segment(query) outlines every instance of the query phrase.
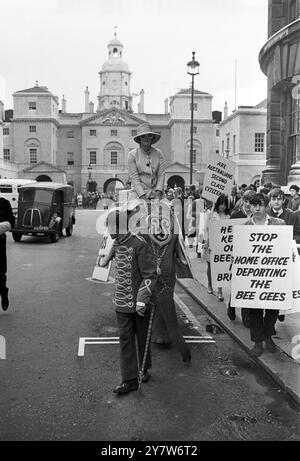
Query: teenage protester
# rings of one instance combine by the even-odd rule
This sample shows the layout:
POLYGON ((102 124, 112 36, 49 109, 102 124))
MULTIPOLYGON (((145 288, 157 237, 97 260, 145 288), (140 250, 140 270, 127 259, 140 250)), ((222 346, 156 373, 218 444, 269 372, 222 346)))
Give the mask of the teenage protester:
POLYGON ((165 172, 166 163, 162 151, 152 146, 161 139, 159 134, 152 131, 149 124, 146 122, 138 126, 136 135, 132 138, 139 146, 128 153, 128 168, 132 191, 130 198, 131 199, 139 198, 147 200, 156 199, 161 199, 164 190, 165 172))
MULTIPOLYGON (((297 231, 297 223, 298 225, 297 213, 293 211, 289 208, 284 208, 285 196, 284 192, 279 188, 273 188, 269 193, 269 203, 267 208, 267 212, 269 216, 281 218, 285 223, 285 224, 293 226, 293 238, 295 238, 297 231)), ((284 321, 285 316, 282 314, 277 316, 279 321, 284 321)))
MULTIPOLYGON (((157 279, 156 266, 151 250, 143 237, 131 233, 128 229, 128 221, 130 213, 114 209, 108 214, 107 219, 108 232, 114 240, 114 252, 99 261, 101 266, 106 266, 114 254, 115 260, 115 292, 113 302, 115 306, 116 315, 119 328, 120 354, 120 363, 122 379, 122 383, 112 391, 118 395, 122 395, 138 389, 138 381, 139 371, 142 367, 150 318, 151 304, 151 298, 157 279)), ((146 383, 150 378, 151 358, 150 343, 141 380, 146 383)))
MULTIPOLYGON (((209 294, 213 293, 212 281, 211 274, 210 253, 209 238, 209 223, 213 221, 218 221, 224 219, 229 219, 230 215, 229 216, 228 199, 226 195, 221 194, 218 198, 215 204, 214 210, 208 210, 205 214, 204 235, 204 239, 203 248, 205 251, 205 257, 207 261, 207 270, 208 288, 207 290, 209 294)), ((221 287, 217 287, 217 296, 220 301, 223 301, 224 299, 221 287)))
MULTIPOLYGON (((250 324, 250 331, 251 339, 255 344, 251 351, 253 356, 258 357, 263 353, 263 341, 265 341, 266 348, 269 352, 274 353, 276 352, 276 346, 271 337, 274 333, 274 329, 279 311, 278 309, 263 309, 249 308, 250 324)), ((250 202, 251 206, 252 216, 244 225, 285 225, 285 223, 282 219, 269 216, 267 213, 267 199, 262 193, 256 193, 252 198, 250 202)))
POLYGON ((10 203, 9 201, 1 197, 0 200, 0 288, 1 302, 2 308, 5 312, 9 306, 8 289, 6 285, 7 277, 6 275, 7 271, 7 265, 6 242, 6 233, 14 227, 15 220, 10 203))
MULTIPOLYGON (((255 193, 253 190, 246 190, 243 195, 241 208, 230 215, 230 219, 246 218, 250 218, 251 214, 252 214, 250 201, 254 197, 255 193)), ((241 308, 242 323, 248 328, 250 327, 249 309, 245 308, 241 308)), ((234 321, 236 317, 235 307, 231 306, 230 299, 228 303, 227 314, 230 320, 234 321)))
POLYGON ((291 197, 288 202, 287 207, 293 211, 297 211, 299 210, 300 202, 300 198, 299 194, 300 188, 296 185, 291 185, 289 189, 289 190, 291 197))

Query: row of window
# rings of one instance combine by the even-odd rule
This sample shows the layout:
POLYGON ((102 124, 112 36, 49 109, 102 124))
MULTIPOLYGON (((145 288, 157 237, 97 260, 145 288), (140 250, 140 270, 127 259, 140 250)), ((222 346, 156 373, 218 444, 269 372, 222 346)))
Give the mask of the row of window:
MULTIPOLYGON (((254 142, 254 152, 264 152, 265 144, 265 133, 255 133, 254 142)), ((230 151, 230 135, 229 132, 226 136, 226 150, 225 149, 225 142, 223 139, 222 142, 222 154, 224 154, 224 152, 228 155, 230 151)), ((232 153, 235 154, 236 152, 236 135, 233 135, 232 140, 232 153)))
MULTIPOLYGON (((29 151, 29 160, 30 164, 36 164, 37 162, 37 148, 30 148, 29 151)), ((110 165, 118 165, 118 152, 116 151, 111 151, 110 154, 110 165)), ((89 162, 92 166, 97 164, 97 155, 96 151, 90 151, 89 154, 89 162)), ((74 153, 72 152, 68 152, 67 155, 67 165, 70 166, 74 165, 74 153)), ((4 147, 3 152, 3 157, 4 161, 9 161, 11 160, 10 155, 10 149, 4 147)))

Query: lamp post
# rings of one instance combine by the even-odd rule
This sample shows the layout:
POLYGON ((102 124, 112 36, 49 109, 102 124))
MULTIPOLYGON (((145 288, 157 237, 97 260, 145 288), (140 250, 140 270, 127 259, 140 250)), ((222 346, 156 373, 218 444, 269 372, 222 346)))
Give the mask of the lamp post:
POLYGON ((194 76, 199 74, 199 62, 195 60, 195 53, 193 50, 192 55, 192 60, 187 63, 187 74, 191 75, 192 77, 191 98, 191 116, 190 137, 190 185, 192 185, 193 179, 193 145, 194 113, 194 76))

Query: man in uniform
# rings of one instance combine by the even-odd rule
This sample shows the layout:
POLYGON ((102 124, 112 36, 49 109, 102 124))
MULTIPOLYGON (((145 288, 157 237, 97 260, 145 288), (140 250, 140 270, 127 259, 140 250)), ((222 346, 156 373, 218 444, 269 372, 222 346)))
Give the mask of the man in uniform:
POLYGON ((1 197, 0 198, 0 291, 2 310, 6 311, 9 305, 8 293, 8 289, 6 286, 7 259, 6 250, 6 232, 10 230, 14 225, 15 220, 10 203, 9 201, 1 197))

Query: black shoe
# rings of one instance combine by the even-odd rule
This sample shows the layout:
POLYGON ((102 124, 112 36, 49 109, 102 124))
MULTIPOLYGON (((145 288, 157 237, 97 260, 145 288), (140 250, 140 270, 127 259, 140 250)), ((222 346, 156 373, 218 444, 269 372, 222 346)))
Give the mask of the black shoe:
POLYGON ((151 376, 150 374, 146 369, 143 374, 142 381, 143 383, 147 383, 150 380, 151 376))
POLYGON ((251 354, 255 357, 260 357, 258 356, 262 355, 263 351, 263 347, 262 342, 256 342, 254 346, 251 350, 251 354))
POLYGON ((124 382, 122 383, 118 386, 114 388, 113 392, 119 395, 123 395, 127 394, 132 391, 138 390, 138 381, 136 380, 132 380, 130 381, 124 382))
POLYGON ((236 319, 236 315, 235 308, 231 306, 228 306, 227 311, 227 315, 230 320, 233 321, 236 319))
POLYGON ((277 349, 275 344, 271 338, 267 338, 265 339, 266 349, 271 353, 275 353, 277 349))
POLYGON ((5 288, 2 294, 1 295, 1 303, 3 311, 6 311, 8 309, 9 305, 8 292, 8 288, 5 288))
POLYGON ((250 317, 249 310, 246 308, 242 308, 241 311, 242 321, 244 325, 246 328, 250 328, 250 317))
POLYGON ((279 314, 281 315, 277 315, 279 316, 277 317, 280 322, 283 322, 285 319, 285 315, 283 314, 279 314))

